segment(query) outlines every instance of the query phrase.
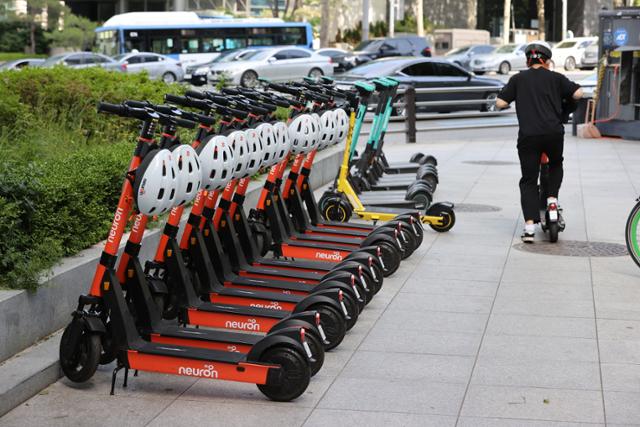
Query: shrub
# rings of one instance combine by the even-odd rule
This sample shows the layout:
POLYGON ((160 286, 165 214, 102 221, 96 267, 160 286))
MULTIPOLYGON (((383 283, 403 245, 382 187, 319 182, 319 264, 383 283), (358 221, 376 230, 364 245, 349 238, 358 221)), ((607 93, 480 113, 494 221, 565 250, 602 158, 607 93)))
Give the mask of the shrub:
POLYGON ((0 283, 0 288, 35 288, 42 273, 63 256, 71 255, 98 242, 106 237, 129 160, 134 147, 132 143, 136 127, 135 122, 96 114, 97 101, 119 102, 125 99, 145 99, 160 103, 165 92, 181 93, 181 87, 150 80, 143 74, 112 73, 101 69, 72 70, 64 68, 40 69, 35 68, 0 74, 0 158, 0 283))

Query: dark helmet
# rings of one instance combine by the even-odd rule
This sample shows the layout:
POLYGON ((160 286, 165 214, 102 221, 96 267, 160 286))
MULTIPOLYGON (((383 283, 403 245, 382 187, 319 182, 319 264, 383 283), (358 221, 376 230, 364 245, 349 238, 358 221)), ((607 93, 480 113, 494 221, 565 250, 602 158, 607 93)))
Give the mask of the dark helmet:
POLYGON ((547 60, 552 58, 552 51, 548 43, 544 41, 536 41, 527 45, 525 52, 527 59, 528 66, 534 63, 541 63, 547 60))

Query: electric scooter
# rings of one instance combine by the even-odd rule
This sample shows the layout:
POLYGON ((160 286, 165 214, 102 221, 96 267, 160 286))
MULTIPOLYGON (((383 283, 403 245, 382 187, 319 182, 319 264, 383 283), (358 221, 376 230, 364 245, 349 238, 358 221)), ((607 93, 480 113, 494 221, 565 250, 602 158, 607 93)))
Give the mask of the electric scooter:
POLYGON ((553 243, 557 242, 559 233, 565 230, 565 222, 562 216, 562 209, 556 204, 558 203, 547 204, 548 190, 549 164, 549 158, 544 152, 541 157, 540 165, 539 184, 540 218, 540 224, 543 232, 549 232, 549 241, 553 243))
POLYGON ((102 339, 106 332, 105 321, 109 320, 117 354, 118 364, 112 375, 112 394, 114 390, 117 372, 124 367, 126 385, 129 369, 215 379, 220 379, 255 383, 266 396, 274 400, 290 401, 304 392, 309 382, 310 372, 304 349, 299 343, 284 336, 269 337, 270 346, 256 346, 247 354, 193 348, 144 341, 137 331, 115 269, 117 252, 129 216, 135 205, 144 214, 160 214, 170 209, 175 202, 172 191, 156 191, 171 189, 175 181, 171 152, 165 149, 156 149, 153 142, 156 121, 189 127, 195 123, 125 106, 100 103, 99 111, 136 119, 142 122, 137 144, 123 187, 107 242, 94 276, 89 294, 81 296, 72 320, 63 333, 60 346, 61 367, 65 375, 74 382, 86 382, 95 372, 101 355, 102 339))

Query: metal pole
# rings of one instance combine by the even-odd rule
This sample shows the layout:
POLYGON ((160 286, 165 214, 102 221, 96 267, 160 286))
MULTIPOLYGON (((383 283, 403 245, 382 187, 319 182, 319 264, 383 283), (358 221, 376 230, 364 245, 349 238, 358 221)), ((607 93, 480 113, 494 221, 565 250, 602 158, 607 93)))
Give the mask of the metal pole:
POLYGON ((406 143, 416 143, 416 109, 415 88, 412 86, 408 86, 406 90, 404 95, 404 99, 406 116, 406 143))
POLYGON ((251 0, 246 0, 246 13, 247 17, 251 17, 251 0))
POLYGON ((511 0, 504 0, 503 24, 503 43, 508 44, 510 40, 510 26, 511 16, 510 18, 511 12, 511 0))
POLYGON ((562 0, 562 33, 561 40, 565 39, 567 36, 567 29, 568 31, 567 24, 567 0, 562 0))
POLYGON ((394 37, 395 27, 395 1, 393 0, 389 0, 389 26, 388 37, 394 37))
POLYGON ((370 0, 363 0, 362 29, 361 40, 364 41, 369 39, 369 14, 370 0))

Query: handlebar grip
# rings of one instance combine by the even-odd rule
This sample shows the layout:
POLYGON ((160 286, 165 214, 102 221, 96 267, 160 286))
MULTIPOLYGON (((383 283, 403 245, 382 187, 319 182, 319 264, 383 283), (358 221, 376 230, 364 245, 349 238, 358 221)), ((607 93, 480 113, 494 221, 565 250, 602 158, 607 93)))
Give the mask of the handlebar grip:
POLYGON ((175 125, 181 127, 191 129, 195 128, 197 125, 197 123, 193 121, 180 118, 174 116, 174 117, 171 118, 174 120, 175 125))
POLYGON ((99 102, 97 108, 98 113, 105 113, 117 115, 122 116, 127 116, 127 109, 124 105, 118 104, 114 104, 103 102, 99 102))
POLYGON ((147 101, 140 101, 128 100, 123 103, 128 107, 137 108, 152 108, 155 106, 147 101))
POLYGON ((185 96, 188 97, 198 99, 206 99, 207 97, 205 93, 198 91, 193 90, 189 90, 185 92, 185 96))
POLYGON ((167 94, 165 97, 165 102, 167 102, 183 106, 188 107, 199 109, 208 112, 212 107, 209 103, 204 100, 195 99, 188 97, 167 94))
POLYGON ((249 112, 234 108, 228 107, 223 107, 228 111, 229 115, 239 118, 243 119, 247 117, 249 113, 249 112))
POLYGON ((291 88, 284 85, 274 83, 270 83, 269 82, 268 87, 280 92, 290 94, 296 96, 300 95, 301 91, 300 90, 291 88))
POLYGON ((237 89, 229 88, 224 88, 220 91, 222 91, 222 93, 230 95, 243 95, 244 93, 237 89))
POLYGON ((226 97, 214 94, 213 92, 207 92, 206 94, 206 98, 212 101, 217 104, 222 105, 224 106, 229 105, 229 101, 226 97))

